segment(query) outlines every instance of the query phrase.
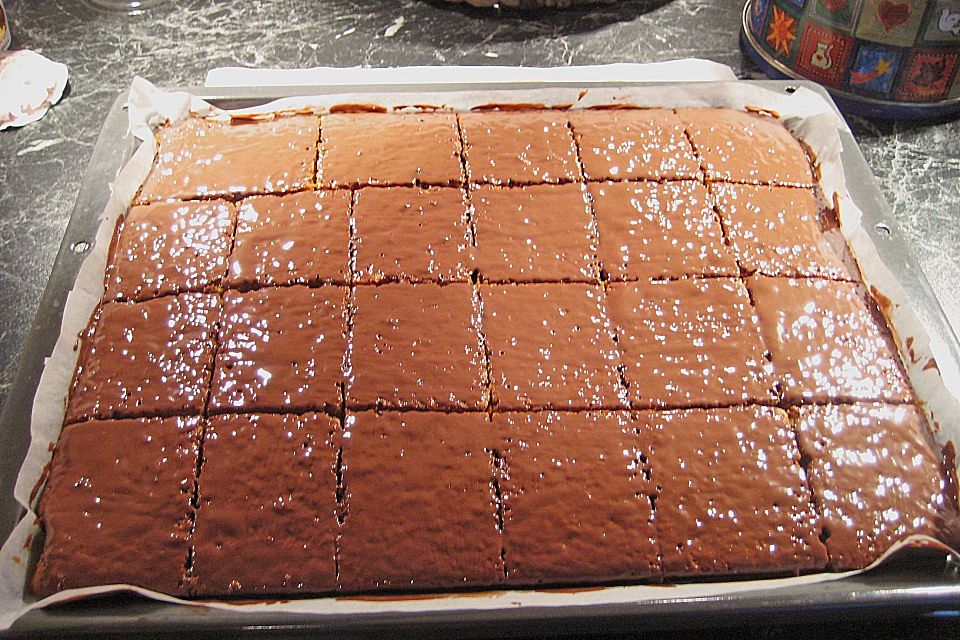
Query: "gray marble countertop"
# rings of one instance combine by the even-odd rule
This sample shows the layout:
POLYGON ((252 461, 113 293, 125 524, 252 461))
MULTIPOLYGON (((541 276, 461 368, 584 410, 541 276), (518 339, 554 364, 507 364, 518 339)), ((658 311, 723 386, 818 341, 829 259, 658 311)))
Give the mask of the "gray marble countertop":
MULTIPOLYGON (((40 121, 25 128, 0 132, 0 401, 5 397, 99 131, 112 101, 139 74, 161 85, 199 85, 210 67, 233 65, 286 67, 487 64, 537 66, 655 61, 688 57, 706 58, 730 65, 741 77, 761 77, 737 45, 741 0, 632 0, 602 7, 528 15, 414 0, 200 0, 164 2, 137 16, 96 10, 85 0, 4 0, 11 24, 14 48, 31 48, 68 65, 71 79, 66 97, 40 121)), ((960 325, 960 121, 932 124, 884 123, 851 118, 851 124, 867 158, 948 315, 960 325)))

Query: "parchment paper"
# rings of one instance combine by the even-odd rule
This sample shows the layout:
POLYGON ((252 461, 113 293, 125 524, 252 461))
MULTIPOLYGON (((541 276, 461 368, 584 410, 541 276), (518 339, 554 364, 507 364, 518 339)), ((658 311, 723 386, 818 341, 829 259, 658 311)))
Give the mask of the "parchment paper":
MULTIPOLYGON (((38 388, 32 416, 32 443, 18 478, 15 497, 29 511, 0 550, 0 629, 7 628, 20 616, 33 608, 116 590, 133 591, 161 601, 250 612, 291 612, 321 615, 353 613, 417 612, 648 602, 665 598, 661 586, 620 586, 573 593, 515 590, 478 595, 440 594, 422 599, 395 599, 308 598, 248 604, 178 599, 124 584, 66 591, 37 602, 25 592, 32 543, 39 533, 30 493, 40 478, 62 426, 67 391, 77 359, 77 339, 101 296, 110 238, 118 217, 125 211, 151 167, 157 149, 153 129, 164 121, 177 121, 195 113, 223 119, 231 116, 183 92, 163 92, 139 77, 133 81, 129 101, 130 131, 143 142, 113 184, 111 198, 103 213, 96 244, 81 268, 74 289, 67 298, 60 338, 46 365, 38 388)), ((893 302, 888 314, 902 354, 908 353, 905 344, 909 338, 911 356, 902 358, 940 445, 960 442, 960 374, 943 345, 931 345, 917 315, 908 307, 906 294, 881 260, 861 221, 862 215, 848 195, 840 161, 841 142, 838 133, 847 126, 819 95, 801 88, 793 94, 782 94, 735 82, 717 82, 707 84, 579 90, 574 88, 461 92, 355 93, 283 99, 270 104, 232 113, 236 115, 267 117, 277 111, 311 111, 319 114, 340 103, 377 104, 388 107, 428 103, 461 110, 479 104, 521 102, 571 106, 575 109, 613 103, 675 107, 760 107, 779 113, 786 125, 811 147, 823 172, 822 186, 828 199, 837 193, 842 230, 860 266, 865 283, 893 302), (928 366, 934 357, 939 367, 928 366)), ((669 591, 670 599, 714 596, 832 581, 860 573, 822 573, 790 578, 677 585, 669 591)), ((877 564, 905 545, 930 539, 915 536, 890 550, 877 564)))
POLYGON ((270 69, 234 67, 222 67, 209 70, 205 82, 206 87, 296 86, 313 85, 355 87, 378 84, 403 85, 441 84, 482 83, 525 82, 552 86, 568 83, 598 82, 630 84, 636 82, 677 82, 732 81, 737 79, 730 67, 711 61, 699 59, 684 59, 646 64, 625 63, 568 67, 450 66, 439 67, 423 66, 388 68, 348 68, 318 67, 306 69, 270 69))

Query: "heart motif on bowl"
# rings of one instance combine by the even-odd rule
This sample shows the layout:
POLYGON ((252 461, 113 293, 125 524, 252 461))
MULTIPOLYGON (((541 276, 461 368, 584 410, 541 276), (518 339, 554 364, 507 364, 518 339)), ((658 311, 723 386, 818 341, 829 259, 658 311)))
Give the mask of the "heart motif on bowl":
POLYGON ((905 2, 896 2, 892 0, 881 0, 877 8, 877 16, 881 24, 887 32, 896 27, 904 24, 909 20, 911 9, 909 4, 905 2))

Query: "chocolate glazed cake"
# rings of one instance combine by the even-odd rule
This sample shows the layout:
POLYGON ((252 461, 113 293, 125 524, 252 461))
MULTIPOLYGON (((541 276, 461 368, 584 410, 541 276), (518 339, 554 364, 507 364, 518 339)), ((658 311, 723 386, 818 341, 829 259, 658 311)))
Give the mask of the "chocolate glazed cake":
POLYGON ((865 567, 906 536, 919 532, 958 546, 960 530, 954 468, 935 444, 900 361, 889 327, 861 279, 802 145, 774 117, 726 109, 630 109, 578 111, 548 110, 300 115, 237 123, 193 119, 161 130, 157 163, 114 236, 102 301, 84 333, 61 436, 39 508, 46 541, 30 586, 37 596, 81 586, 129 583, 180 596, 217 597, 625 583, 788 575, 865 567))

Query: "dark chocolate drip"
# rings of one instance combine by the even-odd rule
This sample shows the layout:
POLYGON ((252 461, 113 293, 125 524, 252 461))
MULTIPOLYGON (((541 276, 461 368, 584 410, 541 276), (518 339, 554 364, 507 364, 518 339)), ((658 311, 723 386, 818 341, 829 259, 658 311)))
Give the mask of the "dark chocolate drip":
POLYGON ((504 495, 501 485, 501 476, 509 473, 506 465, 506 461, 499 450, 495 449, 490 452, 492 472, 491 479, 492 496, 496 511, 497 530, 500 534, 501 540, 500 560, 504 579, 509 579, 509 568, 507 562, 507 546, 504 534, 505 528, 505 512, 506 508, 504 495))
POLYGON ((484 410, 492 417, 497 401, 493 386, 493 372, 491 362, 491 352, 484 328, 484 303, 479 281, 474 274, 472 281, 477 328, 483 361, 484 406, 484 410))
MULTIPOLYGON (((818 538, 824 546, 830 534, 828 525, 822 521, 823 507, 822 499, 811 480, 811 468, 814 458, 812 454, 805 445, 804 439, 801 438, 799 424, 801 418, 799 410, 793 409, 784 412, 790 428, 798 456, 797 462, 803 471, 805 485, 809 496, 810 508, 816 519, 815 525, 819 530, 818 538)), ((828 553, 828 564, 830 559, 828 553)))
MULTIPOLYGON (((214 343, 213 356, 208 374, 208 387, 202 414, 206 418, 202 421, 197 437, 197 457, 194 478, 194 486, 191 501, 192 510, 189 515, 190 523, 188 538, 190 542, 187 558, 185 564, 185 583, 190 586, 195 581, 194 568, 195 551, 194 536, 196 529, 196 521, 197 513, 201 506, 201 489, 200 482, 204 459, 204 447, 208 425, 207 419, 209 415, 209 406, 212 395, 212 375, 220 345, 219 338, 219 323, 221 319, 218 313, 218 319, 214 329, 214 343)), ((222 293, 218 298, 222 310, 223 300, 222 293)))

